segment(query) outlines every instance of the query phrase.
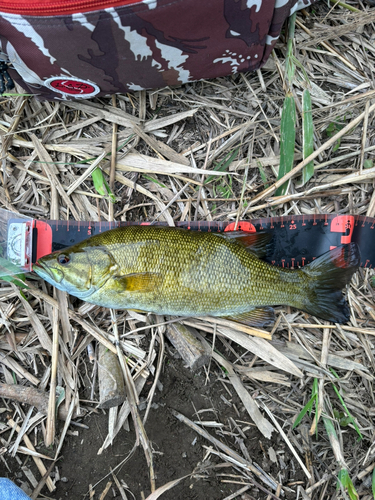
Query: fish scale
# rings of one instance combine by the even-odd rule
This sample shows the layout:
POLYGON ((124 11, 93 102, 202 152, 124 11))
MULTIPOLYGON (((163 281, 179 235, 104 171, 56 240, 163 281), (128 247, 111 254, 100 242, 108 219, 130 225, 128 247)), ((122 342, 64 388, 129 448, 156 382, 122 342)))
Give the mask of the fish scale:
MULTIPOLYGON (((94 236, 76 245, 39 259, 34 269, 39 275, 57 287, 89 302, 103 306, 118 309, 134 309, 162 314, 193 316, 209 315, 234 318, 246 314, 252 316, 255 308, 285 304, 319 315, 324 318, 339 321, 347 318, 348 310, 340 290, 349 280, 359 263, 359 256, 356 244, 347 245, 345 257, 341 246, 301 269, 285 269, 271 265, 255 256, 255 246, 268 236, 261 233, 244 237, 244 233, 227 235, 156 226, 130 226, 117 228, 94 236)), ((268 309, 255 311, 257 324, 265 324, 273 313, 268 309)))

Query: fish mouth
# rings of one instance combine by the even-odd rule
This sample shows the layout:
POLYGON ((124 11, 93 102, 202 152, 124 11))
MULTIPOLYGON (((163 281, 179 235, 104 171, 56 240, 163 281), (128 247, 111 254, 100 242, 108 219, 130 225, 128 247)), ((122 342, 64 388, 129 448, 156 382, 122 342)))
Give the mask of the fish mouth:
POLYGON ((49 282, 53 284, 62 282, 63 276, 63 275, 60 270, 53 268, 47 267, 44 263, 37 261, 39 262, 34 263, 33 266, 33 271, 37 273, 40 277, 49 282))

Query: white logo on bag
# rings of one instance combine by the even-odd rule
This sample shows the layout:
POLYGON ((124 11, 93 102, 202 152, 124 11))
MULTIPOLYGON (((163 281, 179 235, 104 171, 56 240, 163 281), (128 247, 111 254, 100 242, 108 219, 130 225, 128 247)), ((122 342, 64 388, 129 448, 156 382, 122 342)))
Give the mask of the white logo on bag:
POLYGON ((43 82, 46 87, 53 91, 58 92, 67 96, 73 96, 77 98, 89 98, 94 96, 100 92, 100 88, 95 84, 89 81, 73 77, 59 76, 61 77, 52 77, 48 79, 43 82))

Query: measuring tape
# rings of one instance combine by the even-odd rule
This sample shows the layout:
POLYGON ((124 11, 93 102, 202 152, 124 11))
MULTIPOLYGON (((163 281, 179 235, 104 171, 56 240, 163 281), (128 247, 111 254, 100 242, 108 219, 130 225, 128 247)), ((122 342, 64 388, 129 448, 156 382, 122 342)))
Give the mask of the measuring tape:
MULTIPOLYGON (((375 219, 363 216, 320 214, 264 218, 236 222, 196 221, 177 222, 176 226, 185 229, 210 232, 246 231, 251 233, 265 231, 272 233, 272 243, 265 259, 269 263, 283 267, 292 268, 306 265, 317 257, 339 245, 354 242, 358 244, 361 254, 361 267, 370 268, 375 265, 375 219)), ((91 236, 116 227, 141 224, 146 226, 151 223, 77 221, 8 219, 7 228, 7 258, 20 267, 25 272, 31 271, 33 263, 42 256, 78 243, 91 236)), ((156 225, 166 225, 161 222, 156 225)))

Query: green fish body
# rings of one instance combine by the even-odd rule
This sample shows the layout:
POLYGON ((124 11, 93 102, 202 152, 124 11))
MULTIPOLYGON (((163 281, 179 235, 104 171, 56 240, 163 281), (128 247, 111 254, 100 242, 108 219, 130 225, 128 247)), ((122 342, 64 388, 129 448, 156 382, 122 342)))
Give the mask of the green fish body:
POLYGON ((341 290, 350 280, 359 263, 358 247, 354 244, 338 247, 301 269, 289 270, 267 264, 257 256, 263 254, 269 235, 240 233, 218 234, 155 226, 131 226, 117 228, 94 236, 76 245, 40 258, 33 268, 36 273, 54 286, 88 302, 114 309, 133 309, 161 314, 188 316, 213 316, 228 317, 261 326, 267 324, 273 317, 272 305, 289 305, 331 321, 341 322, 349 320, 349 312, 341 290))

